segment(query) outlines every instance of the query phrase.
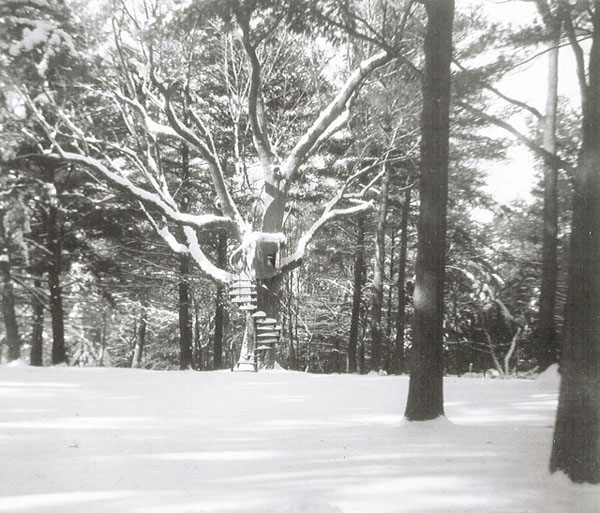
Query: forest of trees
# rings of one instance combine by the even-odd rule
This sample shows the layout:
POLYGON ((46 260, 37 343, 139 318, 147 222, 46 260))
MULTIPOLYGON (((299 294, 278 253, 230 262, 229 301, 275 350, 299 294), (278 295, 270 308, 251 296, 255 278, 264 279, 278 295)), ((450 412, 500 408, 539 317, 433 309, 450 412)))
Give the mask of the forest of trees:
POLYGON ((277 366, 310 372, 411 374, 406 418, 423 421, 443 415, 443 375, 490 372, 503 377, 532 376, 559 362, 562 379, 551 466, 578 482, 600 483, 600 71, 600 1, 535 0, 536 15, 517 26, 486 18, 475 5, 449 0, 294 0, 98 1, 91 6, 78 0, 0 1, 0 166, 1 361, 23 360, 32 365, 112 366, 154 369, 253 370, 277 366), (503 160, 517 140, 535 159, 537 181, 530 200, 505 203, 486 189, 486 169, 503 160), (547 76, 534 86, 545 99, 545 111, 502 92, 503 80, 534 59, 547 61, 547 76), (559 53, 571 53, 581 93, 579 99, 558 96, 559 53))

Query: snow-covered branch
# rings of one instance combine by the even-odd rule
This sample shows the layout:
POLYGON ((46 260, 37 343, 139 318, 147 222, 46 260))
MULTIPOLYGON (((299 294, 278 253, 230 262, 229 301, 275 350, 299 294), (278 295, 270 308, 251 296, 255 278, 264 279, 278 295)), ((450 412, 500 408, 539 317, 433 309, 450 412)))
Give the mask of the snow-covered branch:
POLYGON ((66 162, 82 165, 100 174, 110 183, 124 190, 137 199, 147 205, 151 205, 156 208, 170 220, 179 224, 199 229, 216 228, 216 227, 232 229, 234 225, 233 221, 228 217, 209 214, 196 215, 181 213, 176 210, 156 194, 148 191, 136 185, 120 174, 111 170, 100 161, 89 156, 66 151, 61 148, 56 156, 66 162))
POLYGON ((352 73, 335 97, 321 113, 317 119, 299 140, 284 161, 281 167, 281 172, 287 182, 288 187, 301 164, 305 161, 311 150, 321 137, 346 109, 348 103, 363 81, 372 71, 392 61, 393 55, 386 51, 382 51, 361 62, 357 69, 352 73))
POLYGON ((305 255, 307 247, 321 228, 331 221, 355 215, 362 212, 365 212, 373 208, 373 201, 366 201, 354 206, 343 209, 337 209, 325 210, 321 216, 302 236, 299 240, 295 252, 281 259, 281 272, 285 272, 300 265, 305 255))
POLYGON ((201 270, 217 281, 224 284, 229 283, 235 278, 234 274, 228 272, 215 266, 206 256, 200 248, 195 230, 188 226, 187 226, 183 228, 191 255, 201 270))

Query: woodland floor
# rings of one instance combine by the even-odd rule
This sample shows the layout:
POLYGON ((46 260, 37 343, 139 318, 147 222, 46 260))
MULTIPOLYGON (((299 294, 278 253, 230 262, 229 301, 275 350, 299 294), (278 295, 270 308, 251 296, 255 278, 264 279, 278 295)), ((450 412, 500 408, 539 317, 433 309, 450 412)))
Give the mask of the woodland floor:
POLYGON ((0 512, 209 513, 245 512, 286 513, 373 513, 542 512, 547 513, 600 512, 600 487, 573 485, 564 476, 547 473, 557 395, 557 372, 549 372, 536 381, 483 379, 479 377, 446 378, 445 385, 447 419, 424 423, 405 423, 402 417, 408 385, 408 377, 317 375, 289 372, 254 373, 208 372, 156 372, 144 370, 10 367, 1 366, 0 379, 0 512))

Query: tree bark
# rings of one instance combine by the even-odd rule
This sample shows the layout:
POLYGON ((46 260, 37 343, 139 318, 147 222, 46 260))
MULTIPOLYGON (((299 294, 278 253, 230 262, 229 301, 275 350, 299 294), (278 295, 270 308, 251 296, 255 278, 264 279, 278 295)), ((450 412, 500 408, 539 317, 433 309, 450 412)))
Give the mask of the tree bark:
MULTIPOLYGON (((215 319, 214 346, 214 350, 213 369, 220 369, 224 366, 222 360, 225 324, 225 304, 227 292, 226 287, 218 284, 216 294, 215 319)), ((223 232, 218 233, 217 252, 217 265, 221 268, 225 268, 227 264, 227 234, 223 232)))
POLYGON ((9 241, 4 226, 4 212, 0 210, 0 243, 2 244, 0 254, 0 272, 2 288, 2 311, 4 319, 6 334, 6 341, 8 350, 7 355, 8 362, 20 359, 21 338, 19 334, 17 318, 16 314, 14 292, 12 284, 10 255, 9 254, 9 241))
POLYGON ((398 275, 397 279, 398 299, 398 308, 396 322, 395 357, 394 372, 401 375, 405 370, 405 349, 404 351, 405 335, 406 303, 406 290, 405 286, 408 243, 408 224, 412 192, 412 188, 406 188, 401 218, 401 233, 400 248, 398 260, 398 275))
POLYGON ((423 78, 423 108, 421 122, 421 154, 420 207, 418 227, 418 248, 414 302, 413 337, 409 391, 405 415, 407 419, 421 421, 435 418, 444 414, 443 401, 443 328, 446 232, 446 218, 448 186, 450 75, 450 66, 452 55, 452 32, 454 8, 454 0, 430 0, 425 2, 428 18, 424 47, 425 53, 425 66, 423 78))
MULTIPOLYGON (((191 265, 190 255, 183 254, 179 256, 180 276, 180 280, 178 286, 178 306, 179 328, 180 362, 180 370, 187 370, 193 368, 193 321, 191 311, 191 287, 190 283, 191 265)), ((187 214, 190 210, 191 196, 189 153, 189 148, 186 143, 182 143, 180 148, 181 158, 182 183, 181 194, 179 200, 181 213, 187 214)))
POLYGON ((371 306, 371 369, 378 372, 382 367, 382 341, 383 337, 382 328, 382 313, 384 289, 385 261, 385 237, 390 176, 389 165, 383 164, 386 166, 381 185, 379 209, 375 237, 375 246, 374 269, 373 286, 371 306))
POLYGON ((64 330, 64 314, 62 294, 61 276, 62 268, 62 226, 60 220, 60 212, 55 198, 51 198, 51 204, 48 209, 47 226, 47 246, 50 254, 48 258, 47 272, 48 274, 48 283, 50 295, 50 311, 51 315, 53 339, 52 350, 52 364, 56 365, 68 362, 67 361, 64 330))
POLYGON ((200 313, 200 309, 197 298, 193 298, 194 310, 194 351, 195 369, 200 371, 205 369, 204 362, 204 356, 202 347, 200 313))
POLYGON ((191 263, 188 255, 180 255, 180 271, 181 275, 178 287, 178 309, 179 323, 180 367, 181 370, 193 369, 193 352, 192 348, 193 340, 193 322, 191 312, 191 300, 190 271, 191 263))
MULTIPOLYGON (((557 253, 558 213, 557 188, 558 168, 555 162, 546 161, 544 165, 544 197, 543 220, 542 270, 539 315, 539 328, 537 342, 537 358, 540 371, 544 370, 550 365, 558 361, 558 341, 555 324, 555 314, 558 271, 557 253)), ((558 61, 560 38, 560 21, 552 20, 554 25, 551 29, 551 38, 548 51, 548 70, 546 108, 545 116, 543 122, 543 148, 555 156, 557 151, 556 136, 557 105, 558 95, 558 61)))
MULTIPOLYGON (((33 321, 31 341, 30 361, 30 365, 35 366, 43 366, 43 338, 44 316, 44 306, 38 297, 34 295, 32 298, 32 303, 33 321)), ((35 290, 41 294, 42 282, 40 279, 35 279, 34 282, 35 290)))
POLYGON ((142 358, 146 340, 146 333, 148 321, 147 314, 147 305, 143 300, 140 306, 139 322, 132 360, 131 368, 140 368, 142 363, 142 358))
MULTIPOLYGON (((600 8, 595 1, 592 14, 593 26, 592 44, 589 56, 588 84, 582 83, 582 112, 583 116, 582 141, 574 180, 573 211, 569 261, 569 279, 565 312, 565 323, 561 356, 561 382, 558 408, 550 466, 551 471, 563 471, 574 482, 600 483, 600 171, 600 60, 600 8)), ((575 50, 581 49, 570 37, 575 50)), ((585 76, 580 64, 579 75, 585 76)))
POLYGON ((354 272, 353 295, 351 321, 348 346, 348 373, 356 373, 358 369, 357 353, 362 293, 362 289, 364 277, 364 269, 365 265, 364 258, 364 247, 365 221, 363 216, 359 216, 357 220, 357 237, 354 255, 354 272))
MULTIPOLYGON (((386 321, 385 336, 388 341, 391 341, 392 323, 394 317, 393 312, 393 305, 394 287, 391 285, 394 281, 396 271, 395 266, 396 238, 397 233, 395 229, 391 230, 390 245, 390 252, 389 277, 390 285, 388 289, 387 300, 387 312, 386 321)), ((388 349, 388 354, 386 360, 386 368, 390 368, 391 363, 390 359, 393 359, 394 352, 388 349)))

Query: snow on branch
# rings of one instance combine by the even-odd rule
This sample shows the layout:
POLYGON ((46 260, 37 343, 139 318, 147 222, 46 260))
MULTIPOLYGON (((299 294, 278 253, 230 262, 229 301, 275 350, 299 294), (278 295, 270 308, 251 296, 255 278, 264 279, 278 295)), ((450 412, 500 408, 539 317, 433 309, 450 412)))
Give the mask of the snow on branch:
POLYGON ((317 119, 296 144, 282 164, 281 171, 287 182, 288 187, 299 167, 305 160, 314 146, 335 121, 345 112, 349 101, 361 85, 364 79, 374 70, 392 61, 393 55, 386 51, 381 51, 360 63, 358 67, 350 76, 335 97, 321 113, 317 119))
POLYGON ((174 235, 170 231, 165 219, 163 217, 163 227, 161 228, 156 221, 148 211, 143 203, 140 201, 140 207, 157 233, 167 244, 174 253, 181 254, 186 254, 190 252, 187 246, 178 242, 174 235))
POLYGON ((147 205, 151 205, 156 208, 170 220, 179 224, 196 228, 197 229, 203 229, 219 227, 233 228, 234 223, 230 218, 211 214, 193 215, 179 212, 172 207, 156 194, 137 186, 120 174, 111 170, 101 162, 89 156, 66 151, 60 148, 58 157, 67 162, 75 164, 79 164, 99 173, 110 183, 124 190, 137 199, 147 205))
POLYGON ((321 228, 331 221, 345 217, 349 217, 359 213, 369 211, 373 206, 373 200, 365 201, 360 198, 365 196, 370 189, 384 173, 379 173, 368 185, 363 187, 359 193, 347 193, 348 188, 362 176, 382 163, 379 159, 374 163, 369 165, 361 169, 350 176, 331 200, 326 204, 322 214, 318 220, 299 238, 295 253, 281 259, 281 271, 284 272, 299 265, 305 256, 306 250, 309 244, 321 228), (357 204, 355 206, 339 209, 333 209, 343 198, 357 204))
POLYGON ((201 249, 199 245, 195 230, 188 226, 184 226, 183 230, 187 240, 190 253, 193 258, 201 270, 218 282, 225 284, 230 283, 235 277, 235 275, 217 267, 209 260, 201 249))
POLYGON ((120 100, 132 107, 135 112, 137 113, 141 120, 147 133, 153 137, 164 136, 174 137, 178 139, 181 138, 177 132, 172 128, 170 126, 161 124, 153 120, 149 115, 146 109, 136 100, 131 99, 117 91, 113 91, 113 94, 120 100))
POLYGON ((290 269, 296 267, 302 262, 309 244, 321 228, 331 221, 345 217, 353 216, 353 215, 370 210, 373 206, 373 201, 366 201, 352 207, 340 209, 325 210, 321 216, 302 236, 299 240, 295 252, 281 259, 281 272, 285 272, 290 269))
POLYGON ((188 254, 192 256, 202 272, 217 282, 225 284, 230 282, 234 279, 234 275, 214 265, 206 256, 200 247, 195 230, 191 227, 185 226, 183 230, 188 245, 179 242, 170 230, 164 218, 162 228, 158 224, 146 209, 143 203, 141 207, 144 212, 156 231, 167 244, 172 251, 178 254, 188 254))

